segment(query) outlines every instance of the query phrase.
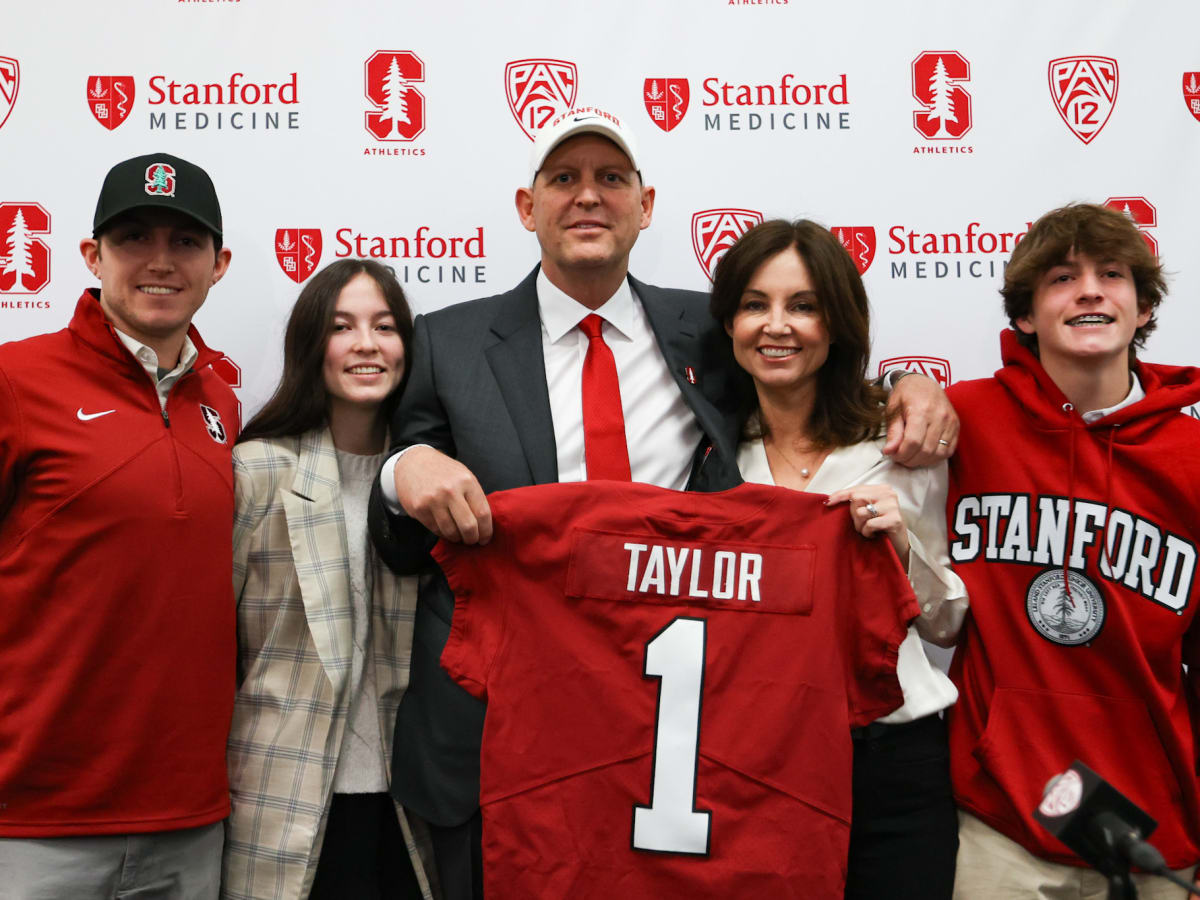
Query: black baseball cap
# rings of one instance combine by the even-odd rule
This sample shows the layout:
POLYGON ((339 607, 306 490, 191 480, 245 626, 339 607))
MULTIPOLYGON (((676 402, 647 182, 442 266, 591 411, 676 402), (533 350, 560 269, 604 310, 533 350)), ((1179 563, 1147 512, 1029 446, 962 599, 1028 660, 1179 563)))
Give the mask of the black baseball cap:
POLYGON ((222 236, 222 220, 216 191, 208 174, 199 166, 168 153, 156 153, 125 160, 112 167, 105 177, 96 207, 93 224, 93 238, 117 216, 134 208, 157 207, 177 210, 193 218, 218 237, 222 236))

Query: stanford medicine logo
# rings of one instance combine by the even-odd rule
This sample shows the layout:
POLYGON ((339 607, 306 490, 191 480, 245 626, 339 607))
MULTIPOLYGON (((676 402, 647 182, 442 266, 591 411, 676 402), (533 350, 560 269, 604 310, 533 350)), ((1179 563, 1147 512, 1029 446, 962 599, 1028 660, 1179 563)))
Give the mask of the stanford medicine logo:
MULTIPOLYGON (((1200 72, 1184 72, 1183 77, 1183 97, 1189 111, 1197 121, 1200 121, 1200 72)), ((2 117, 0 117, 0 124, 2 124, 2 117)))
POLYGON ((878 372, 879 377, 889 370, 899 369, 924 375, 934 379, 943 389, 952 384, 949 361, 942 358, 927 356, 899 356, 883 360, 879 363, 878 372))
POLYGON ((876 248, 876 234, 873 226, 838 226, 833 228, 832 232, 851 256, 860 275, 865 274, 874 259, 876 248))
POLYGON ((381 51, 374 52, 364 65, 364 94, 375 108, 365 113, 365 128, 377 141, 413 141, 425 130, 425 97, 413 84, 425 81, 424 62, 411 51, 381 51))
POLYGON ((322 249, 322 232, 318 229, 284 229, 276 229, 275 238, 275 252, 278 264, 284 273, 296 283, 301 283, 313 274, 320 262, 322 249))
POLYGON ((697 260, 708 278, 712 280, 716 265, 724 254, 741 235, 763 221, 763 213, 754 210, 731 208, 702 210, 692 216, 692 239, 697 260))
POLYGON ((509 62, 505 68, 505 89, 509 107, 518 124, 529 139, 533 141, 536 131, 552 119, 574 107, 578 81, 576 64, 556 59, 523 59, 509 62))
POLYGON ((0 202, 0 295, 37 294, 48 284, 50 279, 50 249, 46 242, 35 236, 50 234, 50 215, 41 204, 33 202, 0 202))
POLYGON ((16 59, 0 56, 0 128, 5 124, 15 104, 19 88, 19 64, 16 59))
POLYGON ((107 129, 114 130, 128 118, 132 108, 135 94, 135 83, 132 76, 109 76, 93 75, 87 79, 87 101, 94 118, 107 129))
POLYGON ((913 127, 927 140, 958 141, 972 128, 972 99, 962 84, 970 80, 970 64, 958 51, 923 51, 911 64, 913 96, 922 106, 913 112, 913 127))
POLYGON ((643 95, 644 105, 653 123, 664 131, 669 132, 681 122, 687 110, 689 101, 689 84, 686 78, 646 78, 644 84, 643 95))
POLYGON ((1138 228, 1152 253, 1158 255, 1158 247, 1156 239, 1145 229, 1157 226, 1157 214, 1156 207, 1145 198, 1140 196, 1110 197, 1104 202, 1105 206, 1123 213, 1132 220, 1138 228))
POLYGON ((1115 59, 1097 56, 1072 56, 1051 60, 1048 69, 1050 91, 1057 110, 1066 125, 1084 144, 1090 143, 1103 129, 1110 117, 1117 97, 1118 85, 1118 65, 1115 59))

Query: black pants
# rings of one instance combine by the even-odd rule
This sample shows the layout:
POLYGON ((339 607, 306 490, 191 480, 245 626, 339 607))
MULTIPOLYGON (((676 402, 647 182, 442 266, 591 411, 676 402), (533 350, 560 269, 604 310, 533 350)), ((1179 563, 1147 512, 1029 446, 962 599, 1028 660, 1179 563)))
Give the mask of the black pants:
POLYGON ((312 889, 309 900, 419 900, 421 893, 390 796, 386 793, 368 794, 338 794, 334 793, 312 889))
POLYGON ((855 900, 949 900, 952 894, 958 843, 956 811, 951 789, 946 728, 937 714, 898 726, 869 726, 854 741, 852 828, 845 898, 855 900))

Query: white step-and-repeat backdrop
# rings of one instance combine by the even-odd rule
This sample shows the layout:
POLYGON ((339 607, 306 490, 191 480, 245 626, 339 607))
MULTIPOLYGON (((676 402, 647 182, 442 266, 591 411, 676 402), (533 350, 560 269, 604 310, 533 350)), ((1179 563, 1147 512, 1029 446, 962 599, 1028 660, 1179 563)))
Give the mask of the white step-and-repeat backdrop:
POLYGON ((742 229, 763 217, 811 217, 837 230, 863 271, 874 309, 875 364, 898 358, 947 382, 984 376, 998 365, 997 333, 1004 323, 997 291, 1012 246, 1038 214, 1069 201, 1108 202, 1131 215, 1166 262, 1172 288, 1145 356, 1164 363, 1199 363, 1200 3, 1011 0, 1003 4, 786 0, 608 0, 604 2, 317 2, 313 0, 11 0, 0 17, 0 341, 62 328, 82 288, 95 284, 78 256, 104 172, 121 158, 160 150, 202 164, 217 182, 233 264, 195 320, 208 342, 234 361, 226 368, 249 414, 267 397, 278 378, 283 323, 302 283, 321 265, 352 255, 373 256, 394 267, 418 313, 512 287, 537 261, 537 243, 517 222, 512 197, 525 176, 530 131, 568 105, 599 105, 631 123, 642 143, 645 180, 658 188, 654 222, 634 249, 632 271, 651 283, 705 290, 714 259, 742 229))

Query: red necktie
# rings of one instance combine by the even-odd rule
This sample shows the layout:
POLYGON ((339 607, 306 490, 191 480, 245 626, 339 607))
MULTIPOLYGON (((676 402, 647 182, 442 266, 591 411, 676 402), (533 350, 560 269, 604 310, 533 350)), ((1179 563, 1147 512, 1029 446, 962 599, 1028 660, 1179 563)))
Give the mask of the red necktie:
POLYGON ((618 377, 614 357, 601 335, 603 319, 592 313, 581 321, 579 327, 590 340, 582 371, 582 403, 585 443, 586 473, 589 480, 601 479, 631 481, 631 475, 618 377))

